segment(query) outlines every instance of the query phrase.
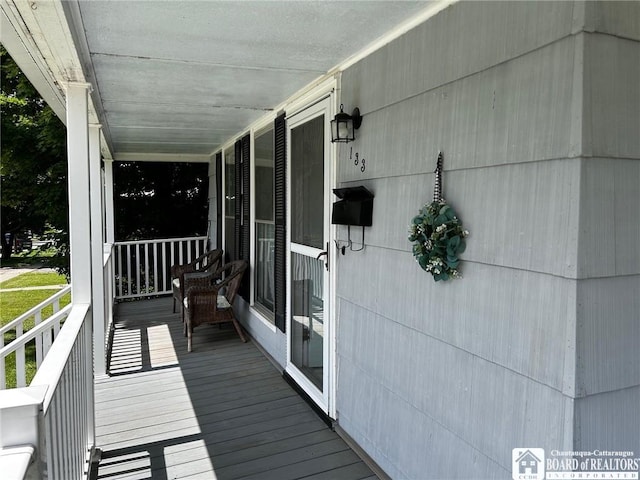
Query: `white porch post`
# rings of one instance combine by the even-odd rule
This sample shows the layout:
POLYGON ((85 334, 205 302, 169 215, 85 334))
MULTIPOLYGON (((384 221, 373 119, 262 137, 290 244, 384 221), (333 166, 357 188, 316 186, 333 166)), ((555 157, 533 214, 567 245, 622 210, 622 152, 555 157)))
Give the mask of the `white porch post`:
MULTIPOLYGON (((114 218, 114 190, 113 163, 113 159, 104 159, 104 226, 105 243, 111 254, 104 277, 105 313, 105 327, 109 327, 113 321, 114 293, 115 289, 114 264, 115 225, 114 218)), ((107 334, 105 329, 105 337, 107 334)))
POLYGON ((103 241, 103 194, 101 168, 100 137, 100 125, 91 124, 89 128, 89 164, 90 186, 91 214, 92 289, 94 368, 95 375, 106 375, 105 343, 106 317, 105 312, 105 299, 103 241))
POLYGON ((69 232, 72 299, 74 303, 91 304, 91 260, 89 168, 88 99, 89 84, 81 83, 69 83, 67 87, 67 136, 68 158, 69 210, 69 232))
POLYGON ((115 243, 114 211, 114 202, 113 191, 114 187, 113 172, 113 160, 109 159, 104 159, 105 195, 105 216, 106 238, 106 243, 111 244, 115 243))
MULTIPOLYGON (((90 85, 86 83, 68 83, 66 94, 69 203, 69 236, 72 300, 74 304, 92 305, 92 283, 91 206, 89 160, 88 94, 90 85)), ((87 383, 92 390, 86 393, 90 399, 88 404, 91 411, 87 411, 88 429, 87 444, 93 447, 95 438, 95 424, 93 408, 94 402, 92 356, 87 354, 88 371, 91 376, 87 383)), ((85 340, 89 349, 92 342, 93 324, 89 323, 85 340)))

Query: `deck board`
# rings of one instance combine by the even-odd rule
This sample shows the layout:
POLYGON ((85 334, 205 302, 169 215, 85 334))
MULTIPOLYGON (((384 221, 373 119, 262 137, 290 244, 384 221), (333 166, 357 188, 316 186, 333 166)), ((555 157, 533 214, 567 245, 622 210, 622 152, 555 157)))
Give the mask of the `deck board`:
POLYGON ((171 298, 122 303, 118 307, 111 363, 111 377, 96 380, 96 424, 97 444, 103 451, 98 478, 119 480, 132 479, 272 479, 355 480, 376 478, 372 472, 335 432, 331 431, 285 381, 279 373, 251 342, 241 343, 232 327, 204 326, 194 334, 193 352, 188 354, 179 315, 171 313, 171 298))

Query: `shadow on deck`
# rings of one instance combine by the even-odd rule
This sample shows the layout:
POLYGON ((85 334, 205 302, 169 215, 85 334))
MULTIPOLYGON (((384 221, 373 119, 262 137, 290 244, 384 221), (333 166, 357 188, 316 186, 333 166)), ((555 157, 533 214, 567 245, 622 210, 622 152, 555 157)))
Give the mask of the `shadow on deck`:
POLYGON ((171 314, 171 298, 119 304, 111 361, 111 377, 96 381, 96 421, 97 445, 104 451, 98 472, 101 479, 262 479, 375 479, 372 472, 335 432, 330 429, 292 389, 273 366, 251 342, 242 344, 231 326, 202 326, 194 336, 194 352, 188 354, 179 314, 171 314))

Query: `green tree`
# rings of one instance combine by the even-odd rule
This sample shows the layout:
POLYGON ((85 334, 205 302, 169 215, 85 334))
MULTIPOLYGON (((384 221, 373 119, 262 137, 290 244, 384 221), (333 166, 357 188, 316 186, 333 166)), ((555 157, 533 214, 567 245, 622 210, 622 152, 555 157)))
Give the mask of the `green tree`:
POLYGON ((137 162, 121 162, 114 165, 114 198, 116 241, 195 236, 193 235, 206 235, 208 223, 207 207, 208 199, 208 165, 195 163, 137 162))
POLYGON ((59 248, 57 266, 64 270, 68 263, 66 258, 68 223, 66 134, 65 126, 41 97, 4 48, 0 45, 1 72, 0 76, 1 144, 0 170, 2 254, 3 258, 9 258, 12 252, 7 237, 27 231, 42 235, 48 230, 56 233, 54 240, 59 248))

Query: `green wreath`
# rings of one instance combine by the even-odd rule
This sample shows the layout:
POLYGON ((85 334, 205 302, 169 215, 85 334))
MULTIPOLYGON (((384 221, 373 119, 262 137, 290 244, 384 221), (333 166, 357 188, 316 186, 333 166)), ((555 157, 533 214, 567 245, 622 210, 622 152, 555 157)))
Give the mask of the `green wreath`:
POLYGON ((459 268, 460 260, 459 255, 463 253, 466 247, 465 238, 469 235, 468 231, 463 229, 462 224, 453 208, 443 199, 424 205, 418 215, 414 217, 410 226, 408 240, 414 242, 413 254, 421 268, 432 274, 435 281, 446 280, 461 277, 459 268))

